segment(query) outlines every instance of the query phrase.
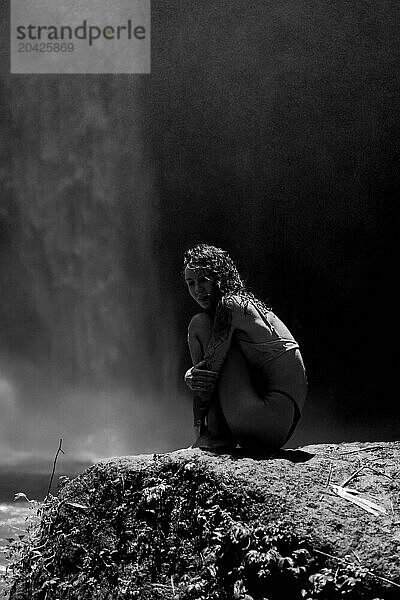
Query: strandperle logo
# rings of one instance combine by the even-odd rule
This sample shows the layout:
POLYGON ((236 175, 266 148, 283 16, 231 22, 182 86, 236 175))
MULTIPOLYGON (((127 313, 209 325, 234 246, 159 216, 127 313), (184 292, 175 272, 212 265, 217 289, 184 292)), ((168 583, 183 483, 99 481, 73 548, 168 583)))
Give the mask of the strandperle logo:
POLYGON ((143 25, 133 26, 132 21, 128 19, 127 24, 114 26, 110 25, 101 28, 96 25, 89 25, 85 19, 83 23, 75 28, 69 25, 63 25, 59 26, 53 25, 33 25, 33 24, 17 26, 17 40, 39 40, 43 41, 64 40, 87 40, 90 46, 95 41, 102 37, 107 40, 118 39, 116 40, 125 39, 131 40, 133 39, 144 40, 146 36, 146 30, 143 25))
POLYGON ((11 58, 11 73, 150 73, 150 0, 67 0, 11 0, 10 54, 11 58))

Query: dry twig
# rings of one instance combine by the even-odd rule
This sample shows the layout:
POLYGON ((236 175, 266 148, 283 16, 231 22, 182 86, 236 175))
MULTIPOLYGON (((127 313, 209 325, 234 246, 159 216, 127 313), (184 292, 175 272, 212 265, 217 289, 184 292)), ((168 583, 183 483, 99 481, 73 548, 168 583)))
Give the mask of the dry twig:
MULTIPOLYGON (((330 463, 330 467, 326 484, 325 483, 325 488, 328 488, 331 480, 332 471, 333 469, 333 464, 331 460, 330 463)), ((319 499, 320 502, 323 498, 324 493, 323 495, 322 493, 319 499)), ((323 492, 325 493, 325 491, 323 492)))
POLYGON ((365 468, 370 470, 376 474, 379 475, 386 477, 392 480, 394 479, 392 476, 387 474, 382 471, 376 469, 370 466, 366 465, 365 468))
POLYGON ((340 487, 345 487, 362 469, 363 471, 364 466, 361 466, 349 477, 342 483, 340 487))
POLYGON ((339 454, 339 456, 342 456, 359 452, 367 451, 371 451, 379 449, 383 449, 386 447, 382 445, 377 445, 375 446, 370 446, 363 448, 361 448, 345 452, 339 454))
POLYGON ((47 498, 48 497, 50 493, 54 475, 56 467, 57 460, 60 453, 65 454, 63 450, 62 449, 62 437, 59 442, 59 446, 55 456, 53 464, 53 468, 46 497, 47 498))

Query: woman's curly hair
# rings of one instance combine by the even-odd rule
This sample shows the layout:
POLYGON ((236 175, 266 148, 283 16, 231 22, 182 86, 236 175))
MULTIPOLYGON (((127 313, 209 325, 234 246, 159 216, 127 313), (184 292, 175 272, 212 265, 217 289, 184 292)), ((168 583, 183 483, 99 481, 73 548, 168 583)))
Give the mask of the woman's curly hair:
POLYGON ((270 310, 270 307, 259 299, 252 293, 248 291, 245 283, 241 277, 235 264, 227 252, 220 248, 205 244, 200 244, 184 253, 184 268, 188 267, 195 270, 202 271, 212 278, 217 288, 217 300, 226 299, 233 295, 238 296, 245 312, 250 301, 262 310, 270 310))

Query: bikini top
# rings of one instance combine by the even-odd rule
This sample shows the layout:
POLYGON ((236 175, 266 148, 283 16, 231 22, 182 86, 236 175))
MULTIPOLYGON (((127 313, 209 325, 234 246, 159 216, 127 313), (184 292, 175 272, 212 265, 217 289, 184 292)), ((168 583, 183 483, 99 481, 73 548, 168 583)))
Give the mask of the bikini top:
POLYGON ((273 360, 290 350, 299 348, 298 344, 288 329, 280 319, 270 310, 265 314, 258 309, 255 305, 253 305, 263 322, 263 329, 265 336, 265 340, 260 342, 252 342, 242 336, 240 331, 235 331, 235 336, 240 346, 251 363, 260 367, 273 360))

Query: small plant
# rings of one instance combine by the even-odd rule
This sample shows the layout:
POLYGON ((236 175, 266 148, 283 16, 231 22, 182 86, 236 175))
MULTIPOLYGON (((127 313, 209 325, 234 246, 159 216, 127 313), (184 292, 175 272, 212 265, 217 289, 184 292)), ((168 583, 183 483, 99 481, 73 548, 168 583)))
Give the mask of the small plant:
POLYGON ((25 493, 20 492, 15 494, 14 501, 22 501, 28 503, 29 511, 29 515, 26 519, 26 527, 11 527, 16 530, 14 536, 7 538, 8 546, 5 556, 7 562, 7 566, 5 570, 1 575, 0 580, 0 597, 8 597, 11 585, 12 585, 14 568, 18 565, 26 548, 31 542, 32 535, 39 523, 41 516, 40 512, 41 506, 40 502, 28 498, 25 493))

